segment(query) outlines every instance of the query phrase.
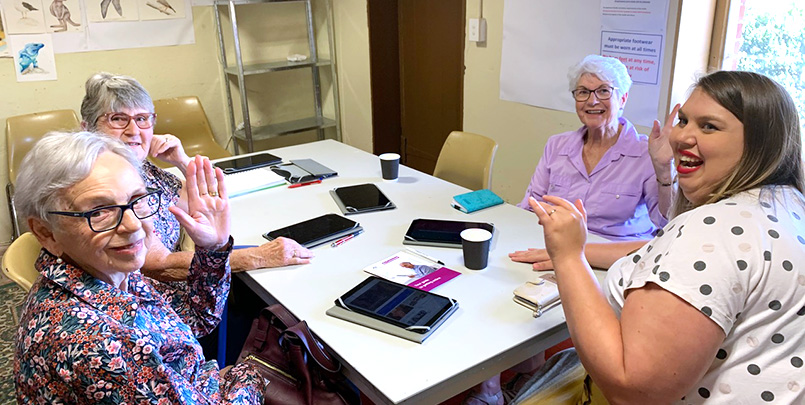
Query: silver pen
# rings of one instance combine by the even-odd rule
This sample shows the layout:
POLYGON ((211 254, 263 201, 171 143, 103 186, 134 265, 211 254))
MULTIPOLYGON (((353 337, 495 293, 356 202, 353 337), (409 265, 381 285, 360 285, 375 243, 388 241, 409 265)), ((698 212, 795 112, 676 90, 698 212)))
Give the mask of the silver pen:
POLYGON ((431 261, 439 264, 443 266, 445 265, 443 262, 435 258, 424 253, 409 247, 404 248, 410 252, 414 254, 422 257, 431 261))

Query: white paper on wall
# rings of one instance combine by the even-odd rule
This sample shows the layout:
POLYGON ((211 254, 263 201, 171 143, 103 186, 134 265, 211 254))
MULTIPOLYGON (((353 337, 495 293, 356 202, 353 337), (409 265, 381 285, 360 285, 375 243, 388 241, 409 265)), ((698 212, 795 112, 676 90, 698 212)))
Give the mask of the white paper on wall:
POLYGON ((184 0, 139 0, 140 14, 141 20, 151 20, 174 19, 184 18, 185 14, 185 4, 184 0))
POLYGON ((47 34, 38 34, 36 35, 17 35, 9 36, 9 41, 11 45, 14 59, 14 68, 18 82, 53 80, 57 80, 56 66, 51 35, 47 34))
POLYGON ((110 22, 135 21, 139 21, 139 12, 136 0, 84 0, 88 19, 91 22, 110 22))
POLYGON ((45 12, 45 23, 49 32, 59 33, 62 32, 79 32, 84 31, 83 12, 81 5, 81 1, 77 0, 43 0, 43 3, 49 7, 45 12))
MULTIPOLYGON (((629 98, 624 110, 624 116, 635 124, 650 126, 658 116, 659 96, 664 83, 660 83, 664 41, 664 35, 658 32, 636 33, 633 29, 643 27, 646 23, 641 19, 642 13, 634 13, 639 17, 617 16, 608 20, 606 30, 602 24, 602 14, 601 1, 607 1, 609 5, 620 0, 602 0, 597 2, 586 0, 505 0, 500 86, 500 99, 562 111, 575 112, 575 104, 571 96, 567 75, 569 68, 590 54, 618 57, 629 67, 634 83, 629 92, 629 98), (613 43, 624 44, 625 38, 635 41, 649 41, 638 55, 624 55, 621 49, 606 48, 613 43), (629 26, 629 21, 634 22, 635 26, 629 26)), ((656 9, 661 3, 667 11, 669 0, 646 0, 656 9)), ((656 12, 649 18, 658 19, 656 12)))
POLYGON ((43 9, 41 0, 2 0, 2 9, 6 19, 6 25, 5 30, 6 34, 21 34, 44 33, 46 32, 43 9))

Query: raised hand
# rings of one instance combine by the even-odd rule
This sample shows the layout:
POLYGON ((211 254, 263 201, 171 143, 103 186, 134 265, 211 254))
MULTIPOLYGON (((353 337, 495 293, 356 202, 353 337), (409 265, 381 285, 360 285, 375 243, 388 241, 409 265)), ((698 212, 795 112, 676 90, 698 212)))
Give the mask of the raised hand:
POLYGON ((186 185, 188 201, 188 208, 187 212, 176 206, 170 207, 170 212, 173 213, 197 246, 212 250, 220 249, 227 243, 230 233, 230 214, 223 173, 219 168, 213 168, 208 158, 197 155, 187 166, 186 179, 186 185))
POLYGON ((658 120, 654 121, 651 133, 649 137, 649 152, 658 180, 664 183, 670 183, 672 179, 673 175, 671 168, 673 157, 673 153, 668 139, 678 112, 681 106, 677 103, 666 119, 664 124, 661 128, 658 120))
POLYGON ((153 157, 171 164, 177 167, 186 175, 186 168, 191 159, 186 154, 179 138, 175 136, 167 134, 165 135, 158 135, 154 134, 152 138, 149 153, 153 157))
POLYGON ((567 259, 583 258, 587 232, 586 222, 587 216, 581 200, 576 200, 574 204, 560 197, 546 195, 542 198, 547 202, 537 202, 533 197, 529 198, 529 203, 532 209, 539 219, 539 224, 543 226, 546 249, 554 265, 567 259))

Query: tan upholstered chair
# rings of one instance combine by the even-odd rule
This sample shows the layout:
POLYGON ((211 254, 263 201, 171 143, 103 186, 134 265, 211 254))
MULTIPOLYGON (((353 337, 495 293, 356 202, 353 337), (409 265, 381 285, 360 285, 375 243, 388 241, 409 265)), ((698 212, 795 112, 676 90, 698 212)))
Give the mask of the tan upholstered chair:
POLYGON ((55 110, 51 111, 7 117, 6 125, 7 160, 9 179, 6 189, 12 226, 13 238, 20 235, 20 225, 17 219, 13 199, 14 188, 18 168, 24 157, 37 141, 50 131, 74 131, 80 129, 80 122, 74 110, 55 110))
POLYGON ((30 232, 26 232, 14 240, 14 242, 7 249, 2 258, 2 266, 4 274, 23 288, 28 292, 40 273, 34 267, 35 262, 39 255, 41 248, 40 244, 34 235, 30 232))
MULTIPOLYGON (((157 114, 156 124, 154 130, 154 134, 171 134, 180 138, 184 149, 188 156, 192 157, 198 154, 206 156, 212 159, 216 159, 233 156, 232 154, 216 142, 206 114, 197 96, 187 96, 158 100, 154 100, 155 113, 157 114)), ((166 163, 154 160, 153 162, 161 167, 169 167, 166 163)))
POLYGON ((447 138, 438 157, 433 175, 440 178, 473 190, 491 188, 491 182, 494 159, 498 145, 494 140, 481 135, 453 130, 447 138))

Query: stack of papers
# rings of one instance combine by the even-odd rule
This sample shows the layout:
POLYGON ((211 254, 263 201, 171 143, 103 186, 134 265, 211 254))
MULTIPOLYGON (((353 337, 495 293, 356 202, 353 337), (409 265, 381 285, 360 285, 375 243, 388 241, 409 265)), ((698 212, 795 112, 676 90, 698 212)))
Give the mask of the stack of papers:
POLYGON ((286 180, 281 176, 275 173, 267 167, 258 168, 224 175, 228 194, 230 198, 236 197, 258 191, 286 184, 286 180))

